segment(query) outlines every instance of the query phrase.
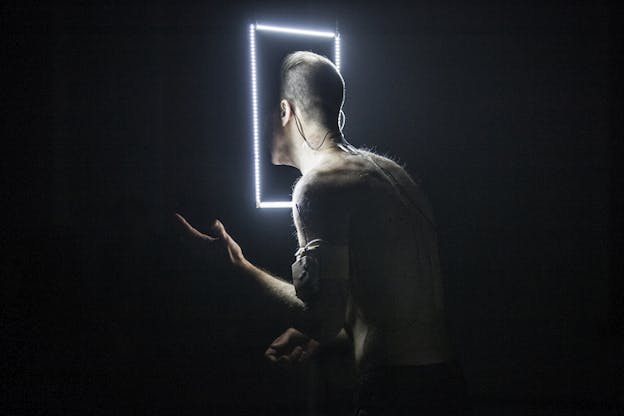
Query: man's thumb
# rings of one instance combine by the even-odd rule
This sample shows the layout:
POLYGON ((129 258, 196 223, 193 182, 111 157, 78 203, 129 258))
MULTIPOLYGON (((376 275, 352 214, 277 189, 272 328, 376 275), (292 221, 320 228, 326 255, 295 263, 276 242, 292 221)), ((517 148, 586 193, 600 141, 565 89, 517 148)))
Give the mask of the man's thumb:
POLYGON ((217 219, 215 219, 211 227, 214 232, 221 237, 225 237, 225 228, 223 224, 217 219))

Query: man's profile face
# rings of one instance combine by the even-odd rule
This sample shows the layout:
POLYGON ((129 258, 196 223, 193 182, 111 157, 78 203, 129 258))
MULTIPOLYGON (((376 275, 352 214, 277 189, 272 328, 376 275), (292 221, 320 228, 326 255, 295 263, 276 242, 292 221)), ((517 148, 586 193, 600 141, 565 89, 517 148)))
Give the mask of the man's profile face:
POLYGON ((271 160, 272 164, 277 165, 285 164, 284 155, 287 154, 287 142, 285 133, 285 129, 281 124, 279 109, 276 107, 269 116, 270 118, 271 134, 271 160))

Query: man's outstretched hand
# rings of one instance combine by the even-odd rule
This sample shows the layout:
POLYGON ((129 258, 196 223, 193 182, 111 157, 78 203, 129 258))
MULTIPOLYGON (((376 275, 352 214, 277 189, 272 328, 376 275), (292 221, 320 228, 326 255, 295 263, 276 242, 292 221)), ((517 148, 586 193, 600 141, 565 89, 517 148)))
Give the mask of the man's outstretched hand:
POLYGON ((270 361, 287 367, 305 363, 318 349, 320 344, 315 340, 307 336, 294 328, 289 328, 284 333, 274 340, 265 353, 265 357, 270 361))
POLYGON ((239 245, 227 232, 223 224, 216 218, 211 225, 213 236, 202 233, 196 229, 181 215, 177 213, 175 215, 183 236, 188 241, 203 254, 204 249, 208 255, 208 250, 216 250, 226 258, 226 262, 232 267, 239 268, 244 264, 246 260, 239 245))

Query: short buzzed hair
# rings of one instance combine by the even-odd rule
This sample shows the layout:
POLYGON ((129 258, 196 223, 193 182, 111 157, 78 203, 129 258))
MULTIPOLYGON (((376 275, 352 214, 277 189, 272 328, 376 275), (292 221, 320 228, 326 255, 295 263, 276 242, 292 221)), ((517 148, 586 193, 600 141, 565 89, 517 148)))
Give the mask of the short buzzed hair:
POLYGON ((345 85, 343 78, 336 67, 328 58, 309 51, 297 51, 286 56, 282 62, 281 69, 281 86, 280 90, 282 98, 294 101, 299 111, 304 113, 309 117, 331 128, 338 126, 340 112, 344 103, 345 85))

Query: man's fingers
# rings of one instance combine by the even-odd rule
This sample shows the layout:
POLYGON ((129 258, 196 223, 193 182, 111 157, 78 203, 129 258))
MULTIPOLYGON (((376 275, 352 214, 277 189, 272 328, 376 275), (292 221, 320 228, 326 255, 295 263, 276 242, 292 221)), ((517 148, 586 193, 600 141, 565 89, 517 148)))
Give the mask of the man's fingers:
POLYGON ((288 339, 281 339, 281 341, 278 337, 270 346, 272 348, 277 349, 281 349, 285 347, 288 343, 288 339))
POLYGON ((297 362, 303 350, 301 347, 296 347, 290 354, 286 352, 281 352, 271 347, 269 347, 265 352, 265 357, 270 361, 274 363, 286 364, 291 363, 297 362))
POLYGON ((274 349, 269 347, 265 352, 265 357, 270 361, 274 363, 277 362, 277 351, 274 349))
POLYGON ((271 343, 270 347, 276 349, 285 347, 289 342, 290 341, 290 337, 288 332, 285 332, 277 338, 271 343))
POLYGON ((211 242, 219 239, 218 238, 212 237, 201 232, 196 229, 181 215, 177 213, 175 213, 178 222, 188 235, 192 236, 192 237, 211 242))
POLYGON ((175 213, 176 219, 177 217, 178 222, 187 233, 193 235, 191 236, 202 238, 203 234, 201 233, 192 226, 183 216, 178 213, 175 213))
POLYGON ((292 363, 289 358, 289 357, 285 355, 281 355, 277 360, 277 364, 281 366, 282 367, 290 367, 292 363))
POLYGON ((217 219, 215 219, 212 224, 211 228, 215 233, 218 237, 222 238, 226 242, 229 237, 229 236, 225 229, 225 227, 221 221, 217 219))
POLYGON ((296 347, 295 347, 288 357, 291 363, 295 363, 299 362, 299 360, 303 353, 304 352, 302 347, 298 346, 296 347))
POLYGON ((276 348, 282 348, 286 346, 291 343, 300 343, 307 338, 298 331, 293 328, 289 328, 282 334, 272 342, 271 347, 276 348))
POLYGON ((314 353, 316 341, 310 339, 300 332, 293 328, 290 328, 273 341, 264 354, 270 361, 286 367, 305 362, 309 356, 314 353))

